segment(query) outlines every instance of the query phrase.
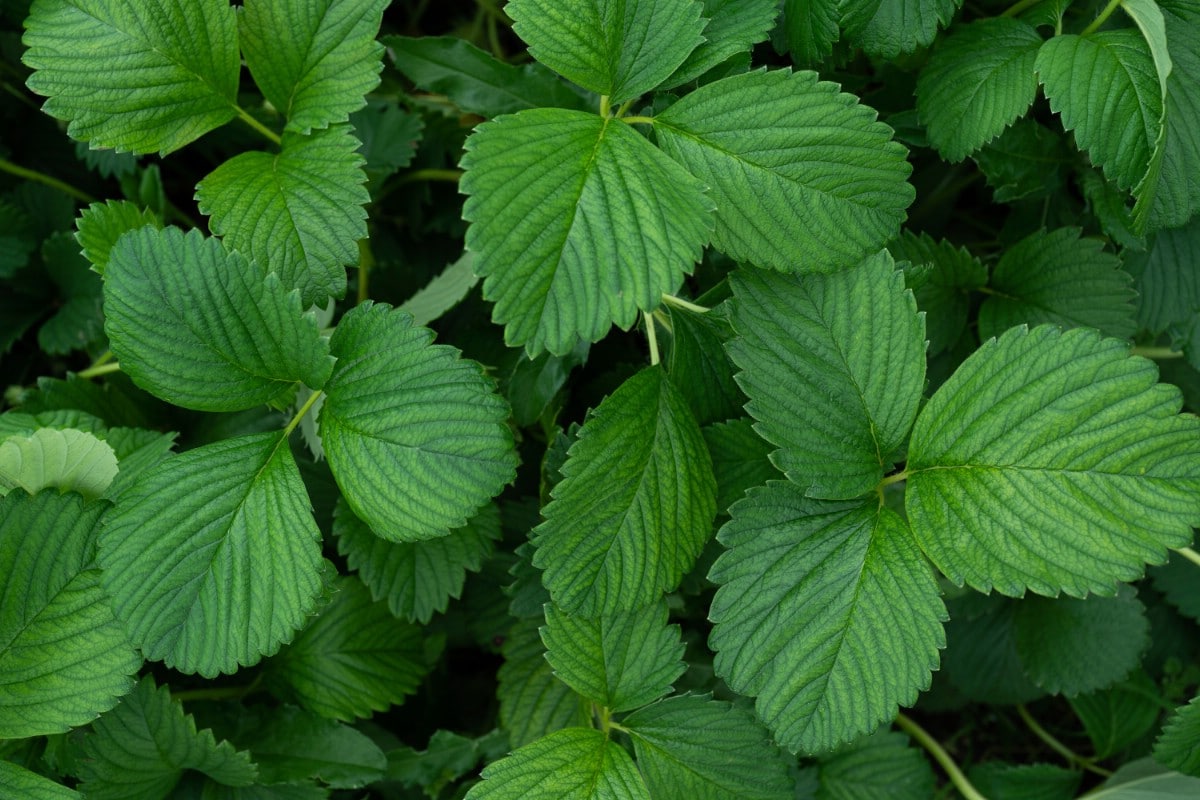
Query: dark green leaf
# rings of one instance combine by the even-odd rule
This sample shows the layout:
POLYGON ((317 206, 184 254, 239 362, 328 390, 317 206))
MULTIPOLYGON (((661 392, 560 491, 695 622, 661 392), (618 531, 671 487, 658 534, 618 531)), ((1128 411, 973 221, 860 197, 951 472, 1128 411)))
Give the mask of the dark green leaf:
POLYGON ((896 261, 906 260, 915 265, 928 265, 931 269, 929 280, 914 290, 917 307, 926 314, 926 334, 929 340, 928 354, 932 356, 949 349, 957 343, 966 329, 970 302, 970 293, 983 287, 987 282, 987 272, 982 263, 964 248, 955 246, 946 240, 935 240, 925 233, 918 235, 905 230, 901 236, 889 243, 888 248, 896 261))
POLYGON ((1097 758, 1106 758, 1128 747, 1139 740, 1157 725, 1161 711, 1158 696, 1158 688, 1144 671, 1138 670, 1126 681, 1103 690, 1068 698, 1072 708, 1082 723, 1091 741, 1097 758))
POLYGON ((1043 197, 1062 187, 1062 168, 1072 161, 1073 156, 1064 141, 1064 136, 1031 119, 1020 119, 997 138, 974 153, 972 157, 992 189, 995 202, 1006 203, 1027 198, 1043 197))
POLYGON ((383 778, 388 762, 382 750, 364 734, 338 722, 287 705, 276 708, 255 707, 241 711, 238 723, 240 735, 232 737, 245 743, 259 769, 259 781, 266 784, 292 782, 315 778, 335 788, 359 788, 383 778))
POLYGON ((77 792, 40 775, 25 769, 9 761, 0 760, 0 796, 30 800, 82 800, 82 796, 77 792))
POLYGON ((893 59, 902 54, 908 54, 932 43, 938 30, 948 25, 963 0, 845 0, 840 6, 843 30, 849 40, 876 58, 893 59))
POLYGON ((754 432, 751 419, 742 418, 705 427, 702 431, 713 461, 713 468, 718 487, 717 504, 719 512, 723 512, 752 488, 763 485, 769 480, 783 477, 771 463, 769 457, 773 448, 754 432))
POLYGON ((105 203, 94 203, 82 211, 76 222, 78 233, 74 236, 83 250, 83 254, 97 273, 103 275, 107 266, 111 250, 124 233, 145 226, 162 227, 153 212, 141 209, 133 202, 109 200, 105 203))
POLYGON ((786 42, 794 62, 798 67, 815 68, 832 53, 834 44, 840 39, 839 20, 839 0, 784 0, 783 8, 786 42))
POLYGON ((726 319, 714 316, 714 312, 703 314, 690 311, 673 304, 668 304, 671 334, 669 355, 667 361, 669 374, 676 387, 687 400, 698 423, 702 426, 740 416, 746 399, 732 377, 734 369, 723 347, 723 343, 732 337, 732 329, 726 319))
POLYGON ((1193 254, 1200 251, 1200 217, 1182 228, 1161 231, 1155 236, 1149 254, 1144 257, 1136 285, 1138 293, 1138 324, 1153 333, 1161 333, 1171 326, 1191 319, 1200 309, 1200 271, 1196 270, 1192 260, 1193 254))
POLYGON ((1008 764, 1001 762, 986 762, 970 768, 968 778, 978 791, 987 797, 1004 798, 1008 800, 1070 800, 1076 797, 1082 775, 1080 771, 1067 769, 1047 764, 1008 764))
POLYGON ((1154 746, 1154 758, 1162 765, 1195 777, 1200 777, 1200 747, 1196 746, 1200 738, 1200 697, 1195 697, 1188 705, 1178 708, 1167 721, 1154 746))
POLYGON ((702 14, 706 22, 702 32, 704 40, 659 88, 666 89, 680 86, 699 77, 732 57, 749 51, 753 45, 765 40, 779 12, 778 0, 703 0, 702 14))
POLYGON ((907 737, 895 731, 881 731, 844 747, 820 759, 820 789, 817 795, 819 800, 923 800, 935 796, 933 772, 928 762, 919 750, 911 746, 907 737))
POLYGON ((546 651, 539 636, 540 617, 518 621, 510 631, 503 646, 504 663, 497 673, 500 725, 508 734, 513 747, 520 747, 555 731, 571 726, 586 725, 589 719, 588 703, 573 690, 553 675, 552 668, 545 658, 546 651))

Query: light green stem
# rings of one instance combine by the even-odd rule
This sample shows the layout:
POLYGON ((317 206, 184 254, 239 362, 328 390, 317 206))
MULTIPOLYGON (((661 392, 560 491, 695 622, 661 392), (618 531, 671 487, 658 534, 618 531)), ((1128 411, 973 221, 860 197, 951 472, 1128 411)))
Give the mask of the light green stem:
POLYGON ((1188 560, 1200 567, 1200 554, 1191 548, 1187 547, 1174 549, 1175 551, 1188 560))
POLYGON ((988 800, 969 781, 954 760, 937 741, 914 721, 901 713, 896 716, 896 724, 926 749, 944 770, 959 793, 967 800, 988 800))
POLYGON ((909 473, 905 470, 900 472, 886 477, 881 480, 878 486, 879 490, 881 490, 888 486, 907 480, 909 473))
POLYGON ((707 313, 711 310, 706 307, 695 304, 676 296, 664 293, 662 296, 663 301, 669 305, 675 306, 681 309, 701 314, 707 313))
POLYGON ((300 423, 305 416, 323 395, 323 391, 315 391, 300 408, 289 422, 284 431, 284 438, 286 439, 300 423))
POLYGON ((1016 710, 1028 728, 1049 747, 1061 755, 1070 763, 1091 771, 1096 774, 1106 777, 1113 775, 1111 771, 1095 765, 1092 760, 1079 755, 1072 750, 1043 728, 1030 713, 1024 704, 1017 704, 1016 710))
POLYGON ((1038 4, 1044 0, 1019 0, 1003 12, 1000 16, 1005 17, 1013 17, 1038 4))
POLYGON ((112 373, 118 372, 122 369, 117 361, 108 363, 98 364, 83 370, 76 374, 78 378, 89 379, 112 373))
POLYGON ((235 106, 240 119, 274 144, 278 146, 282 144, 281 137, 261 123, 247 112, 239 106, 235 106))
POLYGON ((408 183, 425 181, 458 182, 462 176, 462 171, 454 169, 444 169, 426 168, 408 172, 397 179, 396 184, 400 185, 408 183))
POLYGON ((1081 32, 1081 35, 1087 35, 1095 31, 1104 24, 1120 5, 1121 0, 1110 0, 1097 18, 1081 32))
POLYGON ((599 115, 604 118, 609 117, 611 112, 611 105, 609 95, 601 95, 599 99, 599 115))
POLYGON ((360 304, 369 298, 369 284, 371 271, 376 262, 369 244, 369 239, 363 239, 358 242, 359 256, 359 262, 356 304, 360 304))
POLYGON ((654 117, 642 116, 632 116, 623 118, 623 121, 629 124, 654 124, 655 121, 654 117))
POLYGON ((650 313, 643 313, 645 323, 650 354, 650 362, 653 367, 660 363, 660 357, 654 320, 650 313))
POLYGON ((1159 360, 1167 360, 1185 357, 1183 353, 1172 349, 1170 347, 1154 346, 1136 346, 1131 348, 1130 355, 1140 356, 1145 358, 1159 360))
POLYGON ((631 98, 623 103, 618 109, 616 113, 616 118, 623 118, 635 101, 636 100, 631 98))
POLYGON ((95 203, 97 199, 71 185, 51 176, 21 166, 0 157, 0 171, 4 172, 57 189, 84 203, 95 203))

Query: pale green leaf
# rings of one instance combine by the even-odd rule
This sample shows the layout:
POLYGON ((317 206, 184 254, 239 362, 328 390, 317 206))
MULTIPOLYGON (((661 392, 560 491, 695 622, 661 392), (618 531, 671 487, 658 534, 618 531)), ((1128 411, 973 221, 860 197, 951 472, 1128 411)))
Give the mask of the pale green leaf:
POLYGON ((181 704, 172 699, 166 686, 157 687, 153 678, 146 676, 120 705, 97 720, 83 744, 84 757, 79 764, 82 791, 87 800, 156 800, 169 797, 187 770, 200 772, 220 783, 231 786, 247 786, 254 782, 257 772, 247 753, 236 751, 228 741, 217 742, 210 730, 197 731, 193 717, 185 714, 181 704))
POLYGON ((847 39, 870 55, 880 59, 894 59, 903 54, 909 54, 932 43, 939 29, 948 25, 963 0, 845 0, 840 6, 843 30, 847 39))
POLYGON ((991 17, 957 28, 939 44, 921 72, 917 82, 917 109, 931 143, 944 158, 952 162, 960 161, 993 139, 1029 109, 1035 99, 1038 85, 1034 64, 1043 39, 1032 25, 1009 17, 991 17))
POLYGON ((985 266, 964 248, 955 246, 947 240, 935 240, 926 233, 918 235, 907 230, 887 246, 896 261, 906 260, 915 265, 929 265, 931 272, 929 279, 914 290, 917 307, 926 314, 926 332, 929 342, 928 355, 936 355, 954 346, 966 330, 972 292, 986 285, 988 277, 985 266))
POLYGON ((594 729, 568 728, 545 737, 518 749, 507 757, 488 766, 482 773, 483 780, 466 795, 467 800, 651 800, 640 774, 626 751, 602 732, 594 729))
POLYGON ((62 732, 93 720, 98 714, 113 707, 133 686, 132 677, 142 662, 114 617, 100 586, 99 571, 94 568, 95 532, 106 504, 92 503, 85 506, 78 495, 44 492, 34 496, 16 490, 0 500, 0 738, 9 739, 62 732))
POLYGON ((474 271, 485 278, 483 296, 495 302, 493 321, 506 326, 505 339, 510 346, 525 346, 531 356, 545 350, 561 356, 573 350, 578 338, 597 342, 614 323, 628 330, 640 312, 656 309, 663 293, 674 293, 701 254, 712 229, 711 203, 704 195, 701 183, 665 156, 624 122, 562 109, 539 109, 506 116, 480 126, 467 142, 461 190, 469 196, 462 213, 469 222, 466 245, 475 254, 474 271))
POLYGON ((794 795, 787 762, 758 720, 748 711, 705 696, 683 695, 665 699, 634 712, 620 722, 632 739, 639 767, 654 800, 791 800, 794 795))
POLYGON ((116 2, 105 0, 36 0, 26 21, 24 63, 35 71, 26 83, 32 90, 48 98, 43 109, 56 118, 69 121, 68 135, 93 146, 140 153, 171 153, 235 117, 240 65, 235 10, 224 0, 166 0, 149 4, 116 2))
POLYGON ((511 432, 507 426, 508 407, 477 363, 463 359, 455 348, 432 344, 433 332, 412 324, 411 317, 384 304, 362 303, 341 319, 329 345, 338 360, 325 388, 326 399, 320 415, 320 431, 330 467, 352 510, 379 536, 392 541, 412 542, 444 536, 453 528, 463 527, 474 512, 512 480, 516 464, 511 432))
POLYGON ((1150 51, 1158 81, 1160 93, 1160 114, 1154 129, 1155 138, 1151 142, 1152 154, 1146 173, 1134 190, 1136 201, 1132 218, 1139 233, 1145 229, 1147 220, 1152 213, 1156 195, 1160 184, 1167 135, 1168 101, 1168 81, 1173 67, 1167 44, 1164 15, 1155 0, 1121 0, 1121 8, 1132 18, 1139 29, 1150 51))
POLYGON ((288 132, 284 135, 280 154, 257 151, 243 153, 223 163, 197 184, 196 197, 201 212, 210 216, 211 231, 223 237, 227 246, 240 251, 267 270, 278 273, 285 288, 299 288, 303 307, 322 305, 331 297, 342 297, 346 287, 345 265, 358 263, 358 241, 367 237, 365 204, 369 201, 362 164, 366 161, 357 151, 360 144, 348 124, 335 125, 307 136, 288 132))
POLYGON ((1200 210, 1200 139, 1195 133, 1200 127, 1200 39, 1195 32, 1200 26, 1200 5, 1193 0, 1161 0, 1157 4, 1164 18, 1172 69, 1167 81, 1166 123, 1165 138, 1161 145, 1161 163, 1151 205, 1148 210, 1149 226, 1153 229, 1182 226, 1200 210))
POLYGON ((240 44, 250 73, 266 99, 287 119, 286 130, 305 134, 347 120, 349 114, 365 104, 364 95, 378 85, 384 47, 375 41, 387 0, 317 0, 298 4, 289 0, 248 0, 243 6, 238 25, 240 44))
POLYGON ((827 750, 871 731, 894 716, 899 705, 912 705, 920 689, 927 688, 945 640, 941 622, 947 617, 934 578, 901 518, 875 500, 836 503, 809 499, 794 484, 774 480, 737 503, 718 538, 727 549, 714 564, 708 578, 720 585, 708 615, 715 625, 709 643, 716 652, 715 670, 736 692, 755 696, 757 712, 783 747, 810 752, 827 750))
POLYGON ((660 368, 650 366, 629 379, 595 408, 583 425, 562 469, 563 479, 552 492, 553 499, 543 510, 544 521, 531 535, 537 547, 533 564, 544 571, 543 580, 555 602, 569 612, 588 615, 625 611, 649 604, 663 592, 673 590, 692 566, 711 534, 716 510, 716 487, 709 455, 700 431, 685 402, 660 368))
POLYGON ((1092 327, 1111 337, 1131 338, 1136 331, 1132 277, 1123 270, 1120 258, 1104 251, 1104 241, 1096 238, 1081 238, 1078 228, 1062 228, 1050 232, 1038 231, 1008 248, 994 268, 989 282, 990 294, 979 310, 978 325, 980 338, 998 336, 1013 326, 1050 323, 1065 327, 1092 327))
POLYGON ((55 488, 62 492, 75 491, 90 500, 103 496, 118 472, 118 461, 112 447, 92 434, 72 429, 40 428, 27 437, 14 436, 0 441, 0 497, 18 487, 33 495, 46 488, 55 488))
POLYGON ((1200 697, 1196 697, 1188 704, 1177 709, 1167 721, 1154 746, 1154 757, 1160 764, 1191 776, 1200 777, 1200 697))
POLYGON ((541 617, 521 620, 510 630, 502 648, 504 663, 497 672, 500 725, 508 734, 513 747, 520 747, 555 731, 572 726, 587 725, 590 718, 589 703, 554 675, 551 666, 545 658, 546 650, 539 636, 539 626, 542 622, 541 617))
POLYGON ((775 0, 703 0, 702 15, 706 22, 702 32, 704 40, 659 88, 666 89, 677 87, 696 79, 736 55, 749 52, 753 45, 766 40, 779 12, 779 3, 775 0))
POLYGON ((275 274, 267 274, 237 253, 227 252, 218 241, 193 230, 186 234, 176 228, 141 227, 124 235, 112 250, 104 282, 106 331, 123 370, 138 386, 174 404, 200 410, 239 410, 270 402, 294 388, 298 381, 319 388, 329 375, 331 363, 326 342, 320 337, 314 317, 302 313, 298 295, 283 288, 275 274))
POLYGON ((285 438, 278 431, 244 436, 198 447, 168 459, 125 491, 119 504, 107 515, 98 557, 115 614, 148 659, 164 660, 170 667, 210 677, 248 665, 277 650, 302 625, 321 588, 320 533, 313 518, 308 497, 285 438))
POLYGON ((484 505, 465 526, 451 531, 447 536, 418 542, 392 542, 379 537, 349 509, 344 500, 339 500, 334 513, 333 533, 337 537, 339 551, 370 590, 374 599, 387 602, 392 614, 412 622, 427 623, 435 613, 445 612, 451 599, 460 599, 467 572, 477 572, 501 535, 499 512, 494 504, 484 505))
POLYGON ((513 29, 529 46, 529 53, 539 61, 580 86, 610 98, 614 104, 635 98, 658 86, 679 67, 693 50, 703 42, 702 3, 692 0, 510 0, 504 10, 514 21, 513 29))
POLYGON ((915 192, 906 181, 910 171, 903 146, 891 141, 893 130, 876 120, 876 114, 831 82, 818 82, 815 72, 756 71, 723 79, 697 89, 656 117, 653 124, 661 147, 707 185, 717 208, 713 245, 730 257, 789 272, 828 272, 854 263, 895 235, 915 192))
POLYGON ((108 264, 110 253, 119 238, 126 232, 145 226, 162 227, 152 211, 140 209, 135 203, 122 200, 110 200, 104 203, 93 203, 83 210, 76 222, 77 232, 74 237, 82 248, 83 254, 97 273, 103 275, 108 264))
POLYGON ((768 480, 782 478, 781 474, 771 463, 769 457, 773 448, 755 433, 750 418, 741 418, 722 423, 713 424, 702 429, 713 463, 714 473, 718 488, 717 504, 719 512, 724 512, 750 489, 765 484, 768 480))
POLYGON ((24 800, 82 800, 82 796, 76 791, 8 761, 0 760, 0 796, 24 800))
POLYGON ((968 778, 978 791, 986 797, 1003 798, 1007 800, 1071 800, 1077 796, 1083 772, 1043 763, 1023 764, 1009 764, 1001 762, 989 761, 973 766, 968 772, 968 778))
POLYGON ((785 34, 788 48, 795 64, 800 67, 815 68, 832 53, 834 44, 840 39, 839 17, 839 0, 784 0, 783 9, 785 34))
POLYGON ((1137 316, 1139 325, 1156 334, 1164 331, 1173 325, 1189 321, 1200 309, 1200 270, 1195 269, 1194 254, 1200 251, 1200 217, 1183 227, 1161 231, 1154 238, 1149 252, 1140 263, 1141 267, 1136 283, 1138 294, 1137 316))
POLYGON ((385 710, 416 691, 427 670, 424 645, 419 627, 398 621, 383 604, 373 602, 367 589, 357 581, 344 577, 338 581, 335 596, 282 652, 267 664, 273 679, 282 683, 280 691, 321 716, 347 721, 385 710))
POLYGON ((547 649, 546 657, 557 677, 581 695, 614 712, 627 711, 647 704, 667 694, 686 667, 681 659, 684 649, 678 626, 668 624, 667 602, 660 600, 646 607, 592 617, 572 616, 551 603, 545 607, 546 625, 541 630, 541 637, 547 649))
POLYGON ((728 320, 714 312, 700 314, 669 303, 667 307, 670 323, 670 345, 667 359, 668 373, 676 387, 686 399, 700 425, 723 421, 740 416, 746 399, 733 378, 734 368, 723 347, 724 342, 732 337, 733 332, 728 320))
POLYGON ((750 399, 745 410, 756 420, 756 432, 777 447, 771 461, 809 496, 830 499, 849 499, 872 491, 889 470, 915 419, 925 377, 924 328, 914 298, 885 250, 852 268, 828 275, 787 275, 745 268, 731 278, 734 294, 732 320, 737 337, 726 347, 740 370, 737 380, 750 399))
POLYGON ((1103 690, 1068 698, 1071 707, 1082 723, 1092 743, 1096 758, 1106 758, 1124 749, 1139 740, 1158 724, 1161 711, 1157 685, 1143 671, 1138 670, 1126 681, 1103 690))
POLYGON ((1128 357, 1127 343, 1103 338, 1090 329, 1061 330, 1043 325, 1034 329, 1015 328, 979 348, 932 397, 917 419, 909 449, 906 506, 916 539, 938 568, 957 584, 1019 597, 1027 589, 1044 595, 1113 594, 1115 581, 1139 578, 1146 562, 1162 563, 1167 549, 1191 543, 1191 527, 1200 524, 1200 418, 1178 415, 1182 399, 1176 387, 1157 383, 1157 370, 1149 360, 1128 357))
POLYGON ((862 738, 820 759, 819 772, 820 788, 817 794, 817 800, 923 800, 935 796, 935 780, 932 769, 921 752, 910 745, 909 738, 895 731, 881 731, 871 736, 862 738))
POLYGON ((460 302, 474 286, 478 279, 472 270, 473 259, 469 253, 463 255, 431 280, 428 284, 399 306, 400 309, 411 314, 415 325, 427 325, 441 316, 460 302))
POLYGON ((1165 769, 1148 757, 1124 764, 1101 786, 1088 794, 1089 800, 1191 800, 1200 794, 1200 779, 1165 769))

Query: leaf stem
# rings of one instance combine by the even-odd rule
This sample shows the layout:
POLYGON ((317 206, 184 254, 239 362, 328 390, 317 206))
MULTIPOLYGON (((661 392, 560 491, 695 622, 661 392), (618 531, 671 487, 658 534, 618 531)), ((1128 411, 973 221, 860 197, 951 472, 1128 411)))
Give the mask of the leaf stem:
POLYGON ((681 309, 700 314, 708 313, 710 309, 706 307, 695 304, 676 296, 664 293, 662 296, 663 301, 669 305, 675 306, 681 309))
POLYGON ((610 117, 611 108, 610 99, 608 95, 601 95, 599 99, 599 115, 604 118, 610 117))
POLYGON ((280 136, 261 123, 241 107, 235 105, 239 118, 278 147, 282 144, 282 140, 280 136))
POLYGON ((1110 0, 1097 18, 1082 31, 1080 35, 1085 36, 1092 33, 1098 29, 1115 11, 1119 6, 1122 0, 1110 0))
POLYGON ((300 423, 304 417, 324 394, 322 390, 318 390, 313 392, 306 402, 302 405, 284 429, 284 438, 286 439, 300 423))
POLYGON ((98 363, 77 373, 76 376, 83 379, 90 379, 104 375, 120 371, 121 369, 119 362, 112 362, 108 363, 98 363))
POLYGON ((881 492, 886 487, 906 480, 910 476, 906 469, 889 476, 884 477, 880 482, 878 487, 881 492))
POLYGON ((914 721, 902 713, 898 713, 895 720, 896 724, 926 749, 944 770, 959 793, 967 800, 988 800, 969 781, 954 760, 937 741, 914 721))
POLYGON ((396 180, 396 186, 414 182, 425 181, 459 182, 463 174, 461 170, 453 169, 445 169, 428 168, 411 171, 401 176, 396 180))
POLYGON ((650 362, 653 367, 660 363, 660 357, 654 320, 651 314, 647 312, 643 312, 650 354, 650 362))
POLYGON ((615 116, 618 118, 623 118, 635 101, 635 99, 631 98, 623 103, 618 109, 615 116))
POLYGON ((104 352, 93 361, 89 368, 92 369, 107 363, 113 360, 114 355, 111 349, 104 352))
POLYGON ((376 263, 370 246, 369 239, 363 239, 358 242, 359 256, 359 266, 356 299, 356 305, 362 303, 369 298, 369 285, 371 270, 376 263))
POLYGON ((655 122, 655 118, 647 116, 632 116, 630 117, 623 118, 623 121, 629 124, 649 124, 653 125, 655 122))
POLYGON ((1002 17, 1013 17, 1038 4, 1044 0, 1019 0, 999 15, 1002 17))
POLYGON ((1024 704, 1019 704, 1015 707, 1019 715, 1029 729, 1050 748, 1064 757, 1070 764, 1075 765, 1099 775, 1106 777, 1114 774, 1109 770, 1095 765, 1092 760, 1077 754, 1042 727, 1033 717, 1024 704))
POLYGON ((1178 553, 1185 558, 1200 567, 1200 553, 1189 547, 1175 549, 1175 552, 1178 553))
POLYGON ((18 165, 0 157, 0 170, 7 173, 57 189, 84 203, 95 203, 97 199, 77 188, 58 179, 40 172, 18 165))
POLYGON ((1161 346, 1136 346, 1130 349, 1130 355, 1139 356, 1150 359, 1161 360, 1175 359, 1184 357, 1184 353, 1176 351, 1169 347, 1161 346))
POLYGON ((261 675, 248 685, 240 686, 199 688, 171 692, 171 699, 183 702, 199 700, 215 700, 240 699, 257 691, 261 682, 261 675))

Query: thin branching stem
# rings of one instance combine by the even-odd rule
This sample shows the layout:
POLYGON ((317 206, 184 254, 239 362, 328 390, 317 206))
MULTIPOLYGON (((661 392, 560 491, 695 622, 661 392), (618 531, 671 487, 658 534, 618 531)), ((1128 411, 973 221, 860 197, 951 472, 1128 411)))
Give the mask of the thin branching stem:
POLYGON ((643 312, 650 354, 650 362, 653 367, 660 363, 660 357, 654 320, 651 314, 643 312))
POLYGON ((1175 552, 1178 553, 1185 558, 1200 567, 1200 553, 1189 547, 1175 549, 1175 552))
POLYGON ((936 739, 935 739, 912 719, 901 713, 896 716, 896 724, 927 750, 943 769, 955 787, 966 800, 988 800, 970 782, 957 764, 936 739))
POLYGON ((1042 0, 1019 0, 1004 11, 1000 16, 1005 17, 1013 17, 1044 1, 1042 0))
POLYGON ((24 167, 0 157, 0 170, 7 173, 57 189, 84 203, 95 203, 97 199, 75 187, 49 175, 24 167))
POLYGON ((1111 0, 1101 12, 1099 16, 1081 32, 1081 35, 1087 35, 1094 32, 1101 27, 1120 5, 1121 0, 1111 0))
POLYGON ((77 373, 77 377, 85 379, 90 379, 107 374, 118 372, 121 370, 119 362, 110 362, 92 366, 77 373))
POLYGON ((302 405, 284 429, 284 438, 290 435, 300 423, 304 417, 324 394, 323 391, 314 391, 304 404, 302 405))
POLYGON ((1150 359, 1159 360, 1164 360, 1175 359, 1184 357, 1183 353, 1164 346, 1136 346, 1131 348, 1130 355, 1139 356, 1150 359))
POLYGON ((249 126, 277 146, 282 145, 282 140, 280 136, 260 122, 239 106, 235 106, 239 118, 249 126))
POLYGON ((708 313, 710 309, 672 295, 663 293, 662 298, 665 303, 679 308, 685 310, 701 314, 708 313))
POLYGON ((1076 753, 1042 727, 1023 704, 1017 704, 1016 709, 1018 714, 1030 730, 1049 747, 1061 755, 1070 763, 1104 777, 1112 776, 1112 772, 1096 765, 1093 761, 1076 753))

